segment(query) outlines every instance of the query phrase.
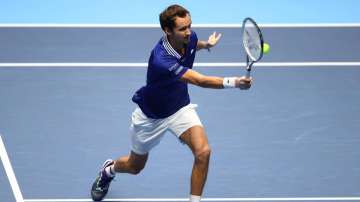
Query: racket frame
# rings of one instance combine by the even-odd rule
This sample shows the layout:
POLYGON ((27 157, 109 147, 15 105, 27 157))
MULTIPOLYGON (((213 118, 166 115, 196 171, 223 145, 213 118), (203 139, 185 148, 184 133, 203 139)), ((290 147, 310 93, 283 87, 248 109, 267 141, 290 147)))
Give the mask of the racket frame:
POLYGON ((252 67, 252 65, 256 62, 258 62, 263 56, 263 47, 264 43, 263 36, 261 30, 257 24, 252 18, 248 17, 244 19, 242 24, 243 44, 244 49, 246 54, 246 67, 247 73, 246 77, 250 78, 250 74, 252 67), (245 48, 244 35, 245 29, 245 25, 247 21, 250 21, 255 27, 260 39, 260 43, 261 49, 259 58, 256 60, 254 60, 250 57, 246 47, 245 48))

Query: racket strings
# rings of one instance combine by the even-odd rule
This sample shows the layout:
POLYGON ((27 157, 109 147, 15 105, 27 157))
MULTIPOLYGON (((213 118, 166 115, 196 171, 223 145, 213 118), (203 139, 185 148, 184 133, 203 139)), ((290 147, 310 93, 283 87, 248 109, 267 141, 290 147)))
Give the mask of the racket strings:
POLYGON ((255 61, 259 60, 261 56, 262 47, 260 35, 258 31, 258 29, 251 21, 247 21, 244 25, 244 33, 243 31, 244 39, 244 43, 245 49, 252 60, 255 61))

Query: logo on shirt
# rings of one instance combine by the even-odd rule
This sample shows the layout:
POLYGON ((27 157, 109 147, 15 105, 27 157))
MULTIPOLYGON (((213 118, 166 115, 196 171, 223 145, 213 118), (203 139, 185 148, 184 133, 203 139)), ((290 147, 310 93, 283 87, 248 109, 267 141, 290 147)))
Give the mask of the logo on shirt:
POLYGON ((169 70, 169 71, 173 71, 181 65, 178 63, 176 63, 170 67, 169 70))
POLYGON ((173 74, 177 75, 182 71, 184 67, 178 63, 176 63, 170 67, 169 70, 169 71, 175 73, 173 74))
POLYGON ((175 75, 177 75, 183 70, 183 66, 179 66, 179 68, 175 71, 175 75))
POLYGON ((194 50, 195 49, 191 49, 190 53, 193 54, 194 50))

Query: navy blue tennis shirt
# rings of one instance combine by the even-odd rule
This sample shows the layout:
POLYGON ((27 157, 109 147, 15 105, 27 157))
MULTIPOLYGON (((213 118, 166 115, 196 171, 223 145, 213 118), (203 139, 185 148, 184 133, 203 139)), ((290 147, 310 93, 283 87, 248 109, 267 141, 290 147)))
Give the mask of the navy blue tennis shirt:
POLYGON ((165 36, 161 38, 152 51, 148 62, 147 77, 146 85, 137 90, 132 99, 140 108, 145 115, 150 118, 157 119, 169 117, 183 107, 189 104, 190 100, 187 83, 180 81, 180 79, 185 72, 190 68, 191 69, 193 65, 195 57, 198 39, 196 33, 192 31, 189 42, 188 42, 184 56, 182 56, 174 50, 165 36))

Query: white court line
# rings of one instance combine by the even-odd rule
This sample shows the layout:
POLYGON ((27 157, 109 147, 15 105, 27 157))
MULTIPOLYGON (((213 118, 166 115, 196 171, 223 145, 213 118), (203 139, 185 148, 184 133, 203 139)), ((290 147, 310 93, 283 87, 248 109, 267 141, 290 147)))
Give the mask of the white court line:
MULTIPOLYGON (((160 24, 79 24, 57 23, 11 23, 7 24, 7 23, 0 24, 0 28, 160 28, 160 24)), ((305 27, 314 28, 335 28, 356 27, 360 27, 360 23, 259 23, 259 27, 278 28, 307 28, 305 27)), ((241 28, 243 24, 231 24, 227 23, 225 24, 193 24, 192 27, 199 28, 241 28)))
POLYGON ((12 167, 7 153, 0 133, 0 157, 4 167, 12 189, 14 195, 16 200, 16 202, 23 202, 24 200, 21 192, 17 181, 12 167))
MULTIPOLYGON (((215 201, 219 202, 232 201, 360 201, 360 197, 279 197, 275 198, 276 197, 272 198, 204 198, 200 201, 215 201)), ((122 199, 106 199, 102 201, 124 202, 166 202, 185 201, 189 201, 189 199, 187 198, 126 198, 122 199)), ((26 199, 25 202, 92 202, 92 200, 90 199, 26 199)))
MULTIPOLYGON (((147 67, 148 63, 0 63, 0 67, 147 67)), ((254 66, 263 67, 323 67, 344 66, 360 66, 360 62, 260 62, 254 64, 254 66)), ((230 63, 194 63, 194 67, 241 67, 245 66, 245 63, 237 62, 232 62, 234 63, 228 62, 230 63)))

